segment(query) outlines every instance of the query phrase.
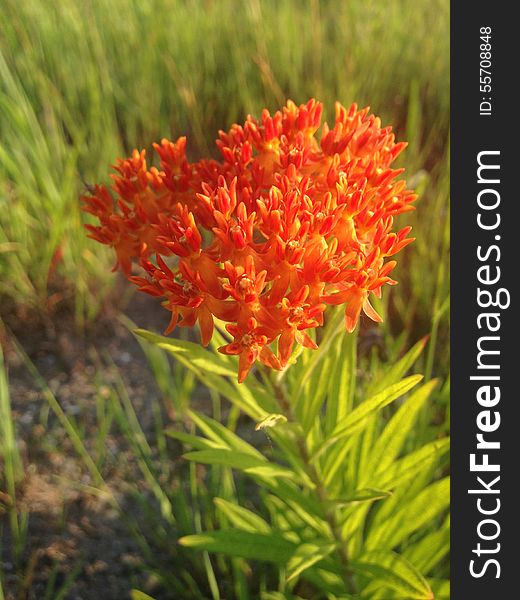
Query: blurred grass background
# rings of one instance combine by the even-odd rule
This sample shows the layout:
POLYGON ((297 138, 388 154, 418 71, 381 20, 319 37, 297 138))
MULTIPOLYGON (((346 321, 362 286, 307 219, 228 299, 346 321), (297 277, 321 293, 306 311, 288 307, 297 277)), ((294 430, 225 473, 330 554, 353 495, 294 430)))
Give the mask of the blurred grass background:
POLYGON ((0 3, 0 270, 0 294, 3 311, 24 307, 45 314, 60 306, 73 307, 77 326, 83 327, 96 316, 115 279, 110 272, 113 256, 85 238, 78 200, 86 182, 108 181, 109 164, 135 147, 150 147, 154 140, 187 134, 191 157, 215 153, 214 141, 218 130, 243 119, 247 113, 258 114, 265 105, 273 111, 290 98, 299 103, 313 96, 325 102, 326 116, 333 118, 333 102, 366 104, 410 144, 403 160, 409 178, 422 195, 414 221, 417 243, 408 251, 399 275, 406 293, 395 298, 395 326, 428 330, 447 293, 448 154, 449 100, 449 3, 445 0, 415 2, 410 0, 323 1, 225 0, 62 0, 58 2, 5 0, 0 3))

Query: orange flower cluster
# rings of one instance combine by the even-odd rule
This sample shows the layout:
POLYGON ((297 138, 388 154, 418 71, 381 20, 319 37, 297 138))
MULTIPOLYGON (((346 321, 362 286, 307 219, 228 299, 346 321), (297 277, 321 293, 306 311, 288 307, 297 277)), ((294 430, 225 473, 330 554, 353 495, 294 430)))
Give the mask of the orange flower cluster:
POLYGON ((312 100, 300 107, 291 102, 271 116, 265 109, 258 121, 249 115, 244 125, 233 125, 227 133, 220 131, 217 143, 222 160, 202 160, 191 164, 186 158, 184 136, 173 143, 167 140, 153 146, 160 158, 160 168, 147 166, 144 150, 116 163, 112 187, 115 197, 103 186, 96 186, 91 196, 84 197, 84 210, 99 218, 99 226, 87 225, 91 237, 116 249, 117 265, 141 291, 163 299, 163 304, 172 314, 166 333, 179 326, 199 325, 204 346, 211 340, 215 317, 225 322, 232 341, 219 349, 223 354, 239 355, 239 379, 241 383, 257 359, 276 370, 286 366, 296 342, 312 349, 317 346, 306 331, 322 325, 326 305, 345 305, 346 330, 352 332, 362 311, 374 321, 382 321, 368 300, 371 293, 379 297, 383 284, 396 284, 389 276, 396 263, 389 259, 410 242, 408 226, 396 232, 392 231, 394 216, 410 210, 416 197, 398 177, 402 171, 389 166, 407 144, 396 142, 390 127, 382 128, 379 119, 353 104, 348 110, 337 102, 334 127, 323 124, 319 139, 315 136, 320 125, 322 105, 312 100), (138 262, 145 273, 132 276, 132 261, 138 262))

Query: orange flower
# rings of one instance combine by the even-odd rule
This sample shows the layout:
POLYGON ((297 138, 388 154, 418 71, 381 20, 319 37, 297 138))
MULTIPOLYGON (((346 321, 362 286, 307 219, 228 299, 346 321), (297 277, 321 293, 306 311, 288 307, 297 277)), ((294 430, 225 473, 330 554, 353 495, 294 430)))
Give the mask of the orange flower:
POLYGON ((224 321, 233 340, 219 350, 226 354, 239 355, 239 381, 243 381, 257 359, 275 370, 286 366, 296 343, 313 349, 317 346, 310 332, 323 324, 326 305, 345 305, 345 329, 353 332, 362 312, 377 323, 382 320, 370 303, 371 293, 380 298, 383 286, 397 283, 388 276, 397 263, 390 258, 411 242, 409 226, 394 232, 394 217, 410 210, 416 197, 400 177, 403 170, 390 167, 407 144, 396 142, 390 127, 382 128, 380 120, 354 104, 348 109, 337 103, 334 125, 320 127, 322 104, 313 100, 299 106, 291 101, 272 115, 265 109, 258 120, 249 115, 243 126, 236 124, 227 132, 220 131, 217 143, 222 159, 190 163, 185 156, 186 138, 182 137, 173 143, 165 140, 153 146, 160 158, 160 169, 147 166, 145 152, 134 151, 129 159, 117 161, 111 194, 106 187, 98 186, 84 200, 84 210, 97 217, 99 225, 87 225, 90 237, 115 249, 117 264, 140 290, 162 299, 172 316, 166 332, 177 326, 199 325, 204 346, 212 337, 215 318, 224 321), (132 274, 132 268, 140 268, 145 274, 132 274))
POLYGON ((227 331, 233 336, 233 342, 219 348, 219 352, 229 355, 239 355, 238 379, 239 383, 243 382, 254 363, 258 359, 267 366, 276 369, 280 369, 281 365, 279 360, 268 346, 268 344, 271 340, 263 328, 257 326, 256 318, 250 317, 244 327, 230 324, 226 326, 227 331))

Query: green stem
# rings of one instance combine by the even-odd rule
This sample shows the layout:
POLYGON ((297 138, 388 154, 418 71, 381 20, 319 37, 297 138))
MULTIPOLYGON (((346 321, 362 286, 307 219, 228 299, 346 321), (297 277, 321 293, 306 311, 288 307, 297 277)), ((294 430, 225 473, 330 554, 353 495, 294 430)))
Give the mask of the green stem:
MULTIPOLYGON (((357 591, 349 561, 347 546, 341 535, 341 525, 337 518, 336 510, 329 496, 325 485, 318 471, 312 462, 303 431, 297 436, 297 445, 300 457, 305 466, 307 474, 315 486, 317 496, 320 502, 325 507, 325 518, 330 530, 338 551, 338 555, 342 569, 343 579, 347 593, 354 595, 357 591)), ((293 410, 284 390, 278 381, 272 380, 272 384, 275 396, 282 410, 290 421, 295 421, 293 410)))

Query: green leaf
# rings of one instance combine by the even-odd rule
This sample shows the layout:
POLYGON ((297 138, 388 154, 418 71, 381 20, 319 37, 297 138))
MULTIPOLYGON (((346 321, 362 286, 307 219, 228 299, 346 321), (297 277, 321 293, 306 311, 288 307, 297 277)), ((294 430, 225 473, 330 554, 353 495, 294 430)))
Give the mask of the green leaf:
POLYGON ((417 342, 403 357, 390 367, 385 369, 382 377, 377 380, 370 386, 369 391, 370 394, 375 394, 383 390, 397 382, 406 374, 416 361, 422 352, 428 340, 428 335, 417 342))
POLYGON ((409 600, 433 600, 434 597, 431 589, 426 580, 412 564, 401 556, 392 552, 381 552, 379 551, 366 553, 358 559, 350 561, 351 566, 356 570, 367 575, 388 587, 402 594, 409 600))
POLYGON ((297 596, 286 592, 286 593, 276 591, 274 592, 261 592, 261 600, 305 600, 301 596, 297 596))
POLYGON ((262 430, 266 428, 271 428, 276 426, 280 424, 283 424, 287 422, 287 418, 284 414, 274 413, 273 414, 269 414, 266 418, 256 424, 255 431, 262 430))
POLYGON ((392 495, 392 491, 372 488, 364 488, 355 491, 348 495, 338 498, 333 499, 331 502, 335 505, 343 505, 356 502, 364 502, 387 498, 392 495))
POLYGON ((214 498, 214 502, 219 510, 230 522, 236 528, 244 531, 248 531, 252 533, 271 533, 271 528, 267 522, 258 515, 247 509, 236 504, 221 498, 214 498))
POLYGON ((265 459, 261 459, 249 454, 226 449, 215 448, 213 449, 189 452, 184 455, 184 458, 205 464, 212 464, 224 466, 243 471, 249 474, 253 475, 257 474, 264 477, 279 477, 294 478, 295 474, 287 468, 270 462, 265 459))
POLYGON ((262 454, 255 448, 246 442, 232 431, 217 421, 201 413, 190 410, 187 413, 201 431, 206 436, 221 446, 241 452, 252 455, 262 460, 265 460, 262 454))
POLYGON ((338 336, 338 340, 336 344, 332 370, 329 380, 327 405, 325 417, 325 429, 328 434, 334 429, 338 421, 345 417, 353 409, 354 394, 356 383, 357 349, 358 328, 351 334, 342 336, 338 336))
POLYGON ((450 548, 450 535, 449 516, 440 528, 425 536, 417 542, 409 546, 404 550, 403 555, 419 569, 422 573, 429 573, 449 554, 450 548))
POLYGON ((407 399, 390 420, 377 440, 370 453, 370 459, 361 476, 362 483, 370 481, 370 477, 376 470, 381 471, 390 466, 403 447, 421 409, 424 404, 437 384, 436 379, 428 382, 417 390, 407 399))
POLYGON ((437 579, 433 578, 428 580, 431 586, 435 596, 435 600, 450 600, 450 579, 437 579))
POLYGON ((190 368, 199 370, 205 372, 232 377, 236 378, 236 371, 216 354, 205 349, 199 344, 183 340, 158 335, 142 329, 137 329, 133 332, 159 347, 167 351, 190 368))
POLYGON ((276 534, 254 533, 232 529, 224 529, 216 531, 182 537, 178 541, 183 546, 241 558, 284 564, 291 558, 296 547, 294 543, 276 534))
POLYGON ((274 398, 263 385, 259 384, 253 377, 250 377, 240 384, 234 378, 233 382, 234 392, 234 397, 229 397, 230 401, 240 407, 243 406, 247 409, 241 409, 248 414, 256 421, 263 419, 270 413, 276 412, 280 408, 274 398))
POLYGON ((314 494, 310 495, 303 493, 300 487, 293 482, 283 478, 274 479, 270 478, 262 482, 265 487, 273 492, 273 494, 297 512, 300 517, 312 526, 316 526, 317 529, 321 534, 323 527, 325 532, 328 531, 328 525, 323 521, 324 513, 323 505, 315 498, 314 494))
POLYGON ((331 553, 335 548, 335 544, 326 544, 304 543, 299 546, 287 564, 287 583, 300 575, 301 573, 320 561, 331 553))
POLYGON ((346 440, 341 440, 341 443, 336 443, 326 454, 323 467, 324 481, 326 486, 330 487, 337 482, 340 476, 337 477, 338 470, 342 477, 345 470, 345 461, 347 456, 354 446, 356 440, 356 436, 353 436, 346 440))
POLYGON ((260 387, 253 383, 238 384, 236 380, 236 370, 225 356, 205 349, 196 343, 161 336, 141 329, 135 329, 134 333, 173 355, 182 365, 194 373, 205 386, 216 391, 226 397, 235 405, 256 421, 265 418, 269 412, 276 410, 276 404, 260 387))
POLYGON ((372 482, 377 488, 388 489, 392 489, 411 479, 428 468, 441 456, 449 450, 449 438, 445 438, 428 443, 419 449, 396 461, 386 469, 378 471, 374 476, 372 482))
POLYGON ((199 450, 208 449, 212 449, 217 448, 226 449, 227 447, 220 443, 193 435, 183 431, 176 430, 170 429, 165 430, 165 434, 186 444, 190 445, 199 450))
MULTIPOLYGON (((342 520, 341 535, 342 539, 347 540, 347 547, 349 556, 356 557, 363 551, 364 545, 364 532, 367 516, 371 510, 373 502, 367 501, 365 502, 351 503, 344 506, 341 512, 341 522, 342 520)), ((387 501, 391 500, 393 498, 388 498, 387 501)))
POLYGON ((433 520, 449 506, 450 479, 447 477, 432 484, 423 490, 412 499, 403 503, 389 518, 382 520, 375 516, 366 541, 366 549, 390 549, 394 548, 414 532, 433 520))
MULTIPOLYGON (((338 573, 333 572, 321 567, 318 564, 308 569, 302 574, 302 578, 310 582, 319 590, 323 593, 327 592, 332 595, 331 598, 343 597, 348 598, 345 594, 345 583, 338 573)), ((359 600, 359 596, 354 599, 359 600)))
POLYGON ((132 589, 131 592, 131 600, 154 600, 154 598, 143 592, 136 589, 132 589))
POLYGON ((330 373, 332 365, 332 356, 325 356, 319 365, 317 365, 314 371, 313 377, 308 379, 305 387, 295 399, 295 407, 294 411, 297 419, 305 432, 308 432, 316 421, 316 417, 320 412, 326 397, 328 385, 330 380, 330 373))
POLYGON ((358 431, 368 424, 370 416, 376 413, 383 408, 403 395, 418 383, 422 379, 422 375, 415 375, 404 379, 400 382, 389 387, 383 391, 363 402, 337 424, 331 435, 314 451, 313 461, 327 448, 333 443, 358 431))
POLYGON ((380 410, 403 395, 418 383, 422 379, 422 375, 415 375, 407 378, 398 383, 392 385, 362 403, 357 407, 341 421, 337 425, 332 434, 333 437, 344 437, 360 429, 367 420, 370 415, 380 410))
MULTIPOLYGON (((302 507, 302 502, 297 499, 283 499, 278 495, 270 494, 264 497, 264 502, 269 508, 271 515, 271 521, 277 524, 278 529, 293 531, 304 531, 307 535, 310 527, 316 532, 317 536, 325 538, 330 537, 330 527, 326 521, 307 510, 302 507)), ((299 489, 299 496, 304 497, 299 489)))
POLYGON ((310 351, 311 358, 306 366, 304 374, 294 397, 298 400, 302 397, 306 385, 310 378, 314 376, 315 369, 327 354, 330 347, 334 339, 342 330, 342 325, 344 317, 343 311, 339 308, 335 310, 330 311, 331 317, 324 329, 324 334, 318 349, 310 351))

